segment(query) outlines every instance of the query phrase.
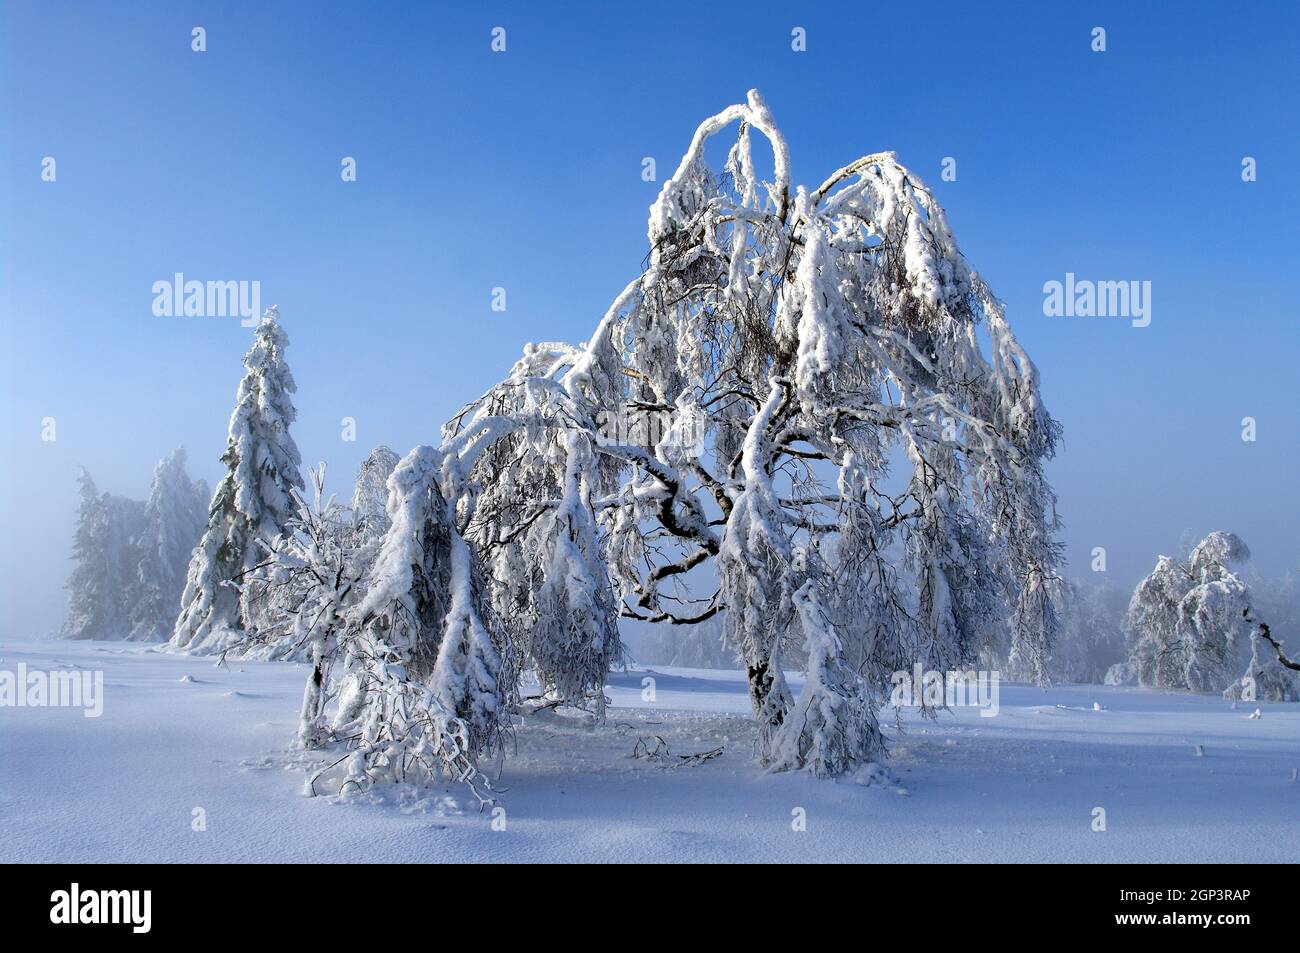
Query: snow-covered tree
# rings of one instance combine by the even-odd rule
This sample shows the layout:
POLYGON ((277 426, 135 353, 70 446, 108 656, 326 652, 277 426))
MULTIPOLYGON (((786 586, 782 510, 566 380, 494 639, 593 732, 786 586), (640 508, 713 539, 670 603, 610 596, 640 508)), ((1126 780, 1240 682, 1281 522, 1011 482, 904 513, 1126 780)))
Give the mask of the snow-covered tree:
POLYGON ((1300 663, 1287 655, 1284 647, 1273 634, 1271 626, 1267 622, 1255 620, 1248 609, 1243 611, 1243 622, 1252 627, 1250 659, 1244 674, 1224 690, 1224 696, 1234 700, 1251 701, 1300 702, 1300 663))
POLYGON ((314 498, 306 501, 295 487, 290 490, 296 508, 283 533, 273 540, 257 539, 263 559, 245 575, 242 587, 245 605, 256 605, 259 625, 237 642, 228 644, 227 651, 266 659, 316 661, 316 673, 327 676, 333 668, 335 648, 346 649, 350 642, 335 631, 348 608, 359 600, 390 524, 385 509, 388 479, 399 460, 387 447, 378 447, 359 468, 350 509, 324 496, 324 462, 309 473, 314 498), (324 605, 327 600, 332 609, 320 619, 303 620, 304 607, 324 605), (324 658, 316 659, 318 642, 329 646, 324 658))
POLYGON ((1186 683, 1190 690, 1199 692, 1222 691, 1239 670, 1240 658, 1249 634, 1249 625, 1243 621, 1251 602, 1248 587, 1230 568, 1251 558, 1249 550, 1239 538, 1230 533, 1214 532, 1194 549, 1189 560, 1189 571, 1198 582, 1180 604, 1180 629, 1184 634, 1186 657, 1186 683))
POLYGON ((62 631, 64 637, 75 639, 96 639, 112 632, 119 622, 111 577, 104 554, 108 530, 106 516, 99 492, 89 472, 82 467, 79 474, 80 501, 72 555, 74 567, 65 587, 69 593, 68 607, 62 631))
POLYGON ((823 606, 815 583, 809 579, 792 597, 799 626, 806 638, 807 676, 801 693, 784 718, 774 742, 771 761, 773 769, 807 770, 818 777, 839 776, 882 759, 886 750, 874 715, 878 702, 870 685, 847 664, 841 641, 823 606))
POLYGON ((1265 577, 1256 571, 1249 571, 1243 574, 1243 578, 1249 585, 1252 595, 1252 615, 1265 621, 1272 631, 1283 634, 1300 633, 1300 583, 1295 572, 1289 569, 1276 578, 1265 577))
POLYGON ((1284 645, 1285 635, 1300 632, 1300 602, 1295 575, 1288 570, 1278 579, 1266 579, 1257 575, 1251 580, 1252 608, 1245 620, 1251 627, 1251 657, 1243 676, 1224 693, 1229 697, 1246 700, 1281 701, 1300 701, 1300 662, 1289 656, 1284 645))
POLYGON ((1044 679, 1057 619, 1051 596, 1059 550, 1052 492, 1042 472, 1060 431, 1041 403, 1037 370, 1011 333, 1001 305, 959 252, 942 209, 921 181, 887 152, 869 154, 837 170, 814 190, 793 185, 786 143, 758 92, 705 121, 650 211, 648 266, 615 299, 585 344, 531 343, 507 376, 445 425, 440 446, 412 450, 389 479, 389 527, 362 601, 348 615, 353 630, 335 723, 339 735, 360 735, 347 775, 356 784, 443 772, 470 778, 477 758, 496 743, 518 675, 527 667, 570 703, 600 702, 606 667, 618 652, 613 613, 655 624, 698 624, 722 614, 724 633, 743 659, 758 727, 757 757, 774 768, 832 774, 851 772, 882 755, 873 709, 891 671, 914 664, 946 668, 986 652, 1003 631, 1016 670, 1044 679), (796 701, 786 685, 782 665, 806 652, 813 685, 796 701), (705 143, 730 126, 738 132, 723 169, 706 162, 705 143), (750 149, 754 134, 766 136, 775 164, 766 181, 750 149))
POLYGON ((386 534, 389 525, 386 509, 386 503, 388 496, 387 481, 400 460, 399 455, 386 446, 379 446, 372 451, 362 463, 357 473, 351 507, 353 521, 359 533, 367 537, 377 537, 386 534))
POLYGON ((191 555, 203 532, 209 492, 206 482, 191 480, 185 470, 186 455, 184 448, 178 448, 157 464, 144 513, 146 524, 142 540, 142 554, 138 567, 139 596, 130 613, 130 638, 137 641, 167 641, 173 633, 191 555))
POLYGON ((68 609, 62 631, 64 637, 72 639, 120 640, 128 637, 130 630, 130 614, 140 595, 136 571, 140 559, 145 523, 143 502, 99 492, 89 473, 83 467, 79 476, 80 504, 73 546, 74 567, 65 587, 69 593, 68 609))
POLYGON ((1107 675, 1110 682, 1123 682, 1129 671, 1140 685, 1164 689, 1186 689, 1198 692, 1223 691, 1236 674, 1248 630, 1243 614, 1250 607, 1250 593, 1232 567, 1249 559, 1249 550, 1238 536, 1217 530, 1196 545, 1186 559, 1160 555, 1152 572, 1139 583, 1132 596, 1126 622, 1132 642, 1130 661, 1107 675))
POLYGON ((290 490, 296 508, 284 531, 271 542, 257 540, 265 555, 257 574, 258 598, 264 602, 269 623, 231 647, 242 655, 309 661, 310 669, 300 714, 298 742, 304 748, 316 747, 332 738, 325 714, 332 674, 338 654, 348 646, 347 612, 360 600, 370 565, 366 544, 355 534, 351 514, 324 493, 325 465, 310 471, 312 499, 305 499, 296 488, 290 490))
POLYGON ((518 573, 520 540, 568 499, 557 452, 578 432, 603 460, 588 503, 603 532, 603 551, 621 615, 655 622, 696 623, 723 611, 726 634, 743 656, 759 730, 758 758, 779 767, 848 770, 853 759, 874 757, 875 744, 854 745, 847 760, 830 752, 830 734, 815 731, 813 747, 778 745, 793 701, 782 674, 782 659, 810 640, 794 598, 809 579, 830 580, 818 611, 836 637, 810 639, 828 673, 851 657, 880 685, 890 669, 916 661, 945 666, 974 656, 1004 623, 1019 669, 1041 679, 1057 622, 1049 591, 1058 557, 1052 495, 1042 473, 1059 435, 1039 396, 1037 371, 1011 333, 999 303, 961 255, 934 196, 888 152, 869 155, 838 170, 813 191, 791 184, 787 146, 762 99, 755 93, 704 122, 650 212, 648 267, 616 299, 585 345, 531 344, 506 380, 468 407, 445 429, 445 441, 482 446, 464 481, 444 484, 449 504, 479 541, 489 588, 515 585, 507 604, 530 605, 556 581, 547 571, 518 573), (704 159, 705 142, 731 124, 740 131, 723 170, 713 171, 704 159), (755 132, 767 137, 775 160, 771 181, 762 181, 750 147, 755 132), (886 472, 900 456, 912 473, 902 492, 885 493, 886 472), (613 434, 595 421, 639 420, 655 414, 662 428, 630 427, 613 434), (695 592, 712 574, 716 591, 695 592))
POLYGON ((590 700, 599 719, 604 714, 604 684, 610 666, 621 654, 616 610, 590 498, 594 482, 598 479, 590 437, 571 431, 564 436, 565 470, 559 501, 528 530, 524 542, 524 560, 539 583, 532 600, 527 660, 533 665, 544 691, 553 697, 581 705, 590 700))
POLYGON ((1051 653, 1050 672, 1053 681, 1091 683, 1101 683, 1112 667, 1125 659, 1127 651, 1124 629, 1124 622, 1128 599, 1123 590, 1117 587, 1085 580, 1071 581, 1061 580, 1052 587, 1061 620, 1061 631, 1051 653))
POLYGON ((1300 702, 1300 671, 1285 665, 1286 656, 1256 634, 1251 640, 1251 652, 1244 674, 1225 689, 1224 696, 1229 699, 1243 701, 1300 702))
POLYGON ((358 747, 348 765, 346 783, 365 787, 375 782, 440 778, 448 773, 453 779, 475 783, 477 756, 498 744, 504 717, 501 643, 489 610, 484 604, 478 565, 457 526, 454 508, 442 493, 440 483, 451 480, 458 461, 431 447, 418 447, 402 461, 389 479, 388 517, 392 523, 369 576, 365 597, 350 613, 350 623, 357 633, 347 655, 342 694, 334 724, 336 732, 359 735, 358 747))
POLYGON ((292 489, 304 490, 300 454, 288 430, 297 415, 290 396, 297 388, 283 355, 289 339, 278 324, 278 309, 268 308, 255 332, 254 344, 244 357, 245 374, 237 391, 235 408, 230 419, 227 450, 221 458, 227 469, 210 503, 206 530, 192 557, 171 644, 176 648, 196 652, 220 652, 243 639, 243 630, 271 620, 257 617, 262 608, 241 595, 240 585, 265 554, 255 540, 272 541, 279 535, 293 514, 292 489))

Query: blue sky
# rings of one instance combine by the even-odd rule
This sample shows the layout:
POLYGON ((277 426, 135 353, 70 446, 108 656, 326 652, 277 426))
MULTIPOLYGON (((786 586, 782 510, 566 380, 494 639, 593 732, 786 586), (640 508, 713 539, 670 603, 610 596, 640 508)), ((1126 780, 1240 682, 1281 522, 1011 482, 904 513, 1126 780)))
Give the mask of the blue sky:
POLYGON ((202 280, 260 280, 264 303, 280 305, 299 388, 296 437, 306 461, 328 460, 335 488, 347 492, 355 466, 372 446, 435 442, 443 419, 502 375, 527 340, 583 339, 644 258, 646 210, 701 119, 760 87, 790 143, 795 181, 812 182, 863 153, 890 148, 934 188, 966 254, 1006 302, 1011 323, 1039 366, 1049 407, 1065 426, 1065 448, 1050 470, 1061 501, 1072 573, 1086 572, 1092 546, 1107 547, 1110 574, 1129 585, 1187 532, 1229 529, 1245 537, 1266 573, 1300 566, 1296 490, 1300 445, 1295 237, 1299 198, 1300 15, 1295 4, 1133 4, 807 5, 721 2, 676 4, 4 3, 0 4, 0 307, 4 356, 0 396, 0 613, 15 635, 57 627, 81 463, 104 489, 143 498, 155 461, 177 443, 188 447, 192 470, 214 482, 249 331, 232 318, 156 318, 151 285, 178 272, 202 280), (1043 283, 1065 277, 1152 282, 1152 322, 1043 316, 1043 283), (356 157, 358 181, 340 181, 341 157, 356 157), (1258 181, 1241 181, 1242 157, 1256 157, 1258 181), (340 440, 342 417, 357 419, 357 442, 340 440), (645 156, 657 159, 660 182, 641 180, 645 156), (192 27, 207 29, 207 52, 191 51, 192 27), (42 157, 57 159, 57 182, 41 181, 42 157), (506 28, 507 52, 489 50, 494 26, 506 28), (1107 29, 1105 53, 1089 49, 1094 26, 1107 29), (1244 416, 1257 418, 1258 440, 1241 441, 1244 416), (807 52, 791 51, 791 29, 807 30, 807 52), (507 288, 507 312, 489 309, 496 286, 507 288), (41 441, 42 418, 56 418, 57 441, 41 441), (957 181, 939 178, 946 156, 957 159, 957 181))

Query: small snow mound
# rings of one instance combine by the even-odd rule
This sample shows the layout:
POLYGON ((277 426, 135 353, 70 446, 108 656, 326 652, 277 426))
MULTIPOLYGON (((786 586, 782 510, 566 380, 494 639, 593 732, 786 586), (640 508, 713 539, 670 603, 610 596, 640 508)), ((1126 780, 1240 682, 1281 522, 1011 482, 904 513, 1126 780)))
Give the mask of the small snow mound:
POLYGON ((878 763, 868 763, 846 778, 849 782, 862 786, 880 786, 891 790, 901 796, 907 796, 911 793, 902 785, 894 774, 882 765, 878 763))
POLYGON ((1097 702, 1094 702, 1091 708, 1087 708, 1080 706, 1073 706, 1059 703, 1055 705, 1055 709, 1065 711, 1090 712, 1099 712, 1107 710, 1097 702))
POLYGON ((181 683, 196 683, 197 681, 193 676, 186 674, 177 680, 181 683))
POLYGON ((451 795, 430 795, 420 796, 414 792, 403 792, 398 798, 398 811, 406 815, 429 815, 437 817, 459 816, 467 813, 459 802, 451 795))
MULTIPOLYGON (((440 818, 473 815, 474 811, 451 794, 408 783, 402 783, 390 786, 377 786, 364 790, 354 785, 346 785, 337 793, 327 796, 327 800, 337 805, 362 806, 392 806, 404 815, 423 815, 440 818)), ((313 796, 310 777, 304 787, 304 796, 313 796)), ((321 794, 319 783, 315 795, 321 794)))

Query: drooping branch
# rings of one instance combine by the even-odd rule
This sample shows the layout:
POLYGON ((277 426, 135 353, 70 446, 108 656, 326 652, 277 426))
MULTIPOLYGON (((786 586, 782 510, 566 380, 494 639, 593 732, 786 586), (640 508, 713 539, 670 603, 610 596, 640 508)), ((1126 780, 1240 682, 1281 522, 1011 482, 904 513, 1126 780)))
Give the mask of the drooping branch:
POLYGON ((1250 609, 1244 609, 1243 616, 1248 623, 1256 626, 1255 634, 1269 644, 1276 653, 1279 663, 1291 670, 1300 671, 1300 663, 1287 657, 1283 648, 1276 639, 1272 636, 1270 626, 1262 621, 1256 622, 1250 616, 1250 609))

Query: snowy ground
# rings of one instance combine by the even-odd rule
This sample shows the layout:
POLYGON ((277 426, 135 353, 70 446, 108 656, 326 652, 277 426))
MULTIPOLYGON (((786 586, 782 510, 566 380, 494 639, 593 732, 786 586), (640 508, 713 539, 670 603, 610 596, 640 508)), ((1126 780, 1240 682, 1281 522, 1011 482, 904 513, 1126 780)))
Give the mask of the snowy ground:
POLYGON ((299 665, 241 662, 220 670, 209 660, 173 656, 123 643, 7 642, 0 644, 0 670, 73 668, 104 672, 105 708, 97 720, 70 709, 0 708, 0 861, 341 861, 648 861, 1082 862, 1149 861, 1297 861, 1300 851, 1300 705, 1262 705, 1258 721, 1220 699, 1095 686, 1034 687, 1002 685, 1000 715, 985 719, 969 708, 932 722, 905 717, 903 733, 889 728, 896 782, 865 786, 763 774, 749 760, 752 731, 740 672, 658 669, 654 704, 642 701, 642 671, 613 675, 608 725, 593 729, 578 712, 544 713, 525 719, 502 777, 505 831, 460 792, 449 792, 460 808, 437 797, 379 802, 303 796, 305 765, 289 745, 305 673, 299 665), (675 756, 724 746, 720 758, 671 769, 629 757, 638 738, 658 734, 675 756), (1106 832, 1092 831, 1094 807, 1106 809, 1106 832), (806 831, 791 830, 796 807, 806 811, 806 831), (192 830, 195 807, 206 815, 206 831, 192 830))

